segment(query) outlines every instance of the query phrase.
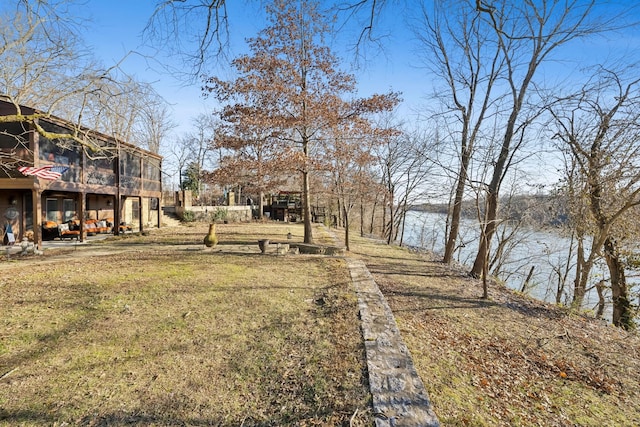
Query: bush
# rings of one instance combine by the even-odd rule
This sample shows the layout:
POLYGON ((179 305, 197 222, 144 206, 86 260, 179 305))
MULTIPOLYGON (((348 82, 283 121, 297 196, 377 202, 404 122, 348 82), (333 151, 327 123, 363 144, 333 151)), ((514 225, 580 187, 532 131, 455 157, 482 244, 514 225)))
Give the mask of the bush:
POLYGON ((187 222, 194 222, 195 220, 195 213, 192 211, 184 211, 182 217, 182 221, 187 222))
POLYGON ((216 208, 210 215, 210 222, 212 222, 223 221, 227 219, 228 215, 228 210, 225 208, 216 208))

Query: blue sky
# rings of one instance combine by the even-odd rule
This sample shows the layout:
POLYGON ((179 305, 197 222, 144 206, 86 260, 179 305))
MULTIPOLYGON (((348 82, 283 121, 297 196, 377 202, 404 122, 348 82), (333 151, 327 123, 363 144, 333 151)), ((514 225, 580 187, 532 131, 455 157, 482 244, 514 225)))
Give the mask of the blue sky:
MULTIPOLYGON (((378 51, 369 46, 366 65, 355 70, 349 68, 355 54, 348 49, 347 43, 353 42, 360 27, 355 28, 332 47, 335 53, 345 60, 345 69, 356 74, 362 96, 393 90, 402 92, 405 101, 401 110, 405 115, 420 109, 433 89, 428 73, 419 67, 421 60, 415 53, 415 41, 403 17, 415 18, 416 12, 397 9, 413 2, 392 2, 393 9, 387 9, 383 15, 385 21, 377 22, 377 35, 383 35, 384 51, 378 51)), ((86 5, 82 13, 91 19, 92 23, 84 35, 87 43, 94 48, 95 55, 107 65, 119 60, 130 51, 143 50, 141 36, 157 2, 153 0, 86 0, 86 5)), ((124 70, 143 80, 151 82, 173 107, 175 118, 180 124, 180 130, 187 128, 192 116, 211 110, 211 101, 205 102, 202 98, 198 82, 188 85, 160 71, 159 65, 132 54, 123 63, 124 70)), ((571 75, 571 70, 580 64, 571 59, 579 61, 591 59, 596 54, 603 57, 629 52, 638 55, 639 37, 636 30, 627 33, 622 37, 598 38, 586 44, 574 43, 558 57, 563 63, 557 62, 546 71, 548 77, 559 78, 560 74, 571 75)), ((228 2, 231 22, 232 52, 241 52, 244 47, 244 38, 253 36, 263 25, 260 12, 255 11, 262 2, 251 0, 234 0, 228 2)), ((209 70, 209 72, 224 76, 224 69, 209 70)), ((620 0, 619 5, 629 5, 631 0, 620 0)), ((157 58, 163 62, 167 58, 157 58)), ((615 10, 609 5, 608 10, 615 10)))
MULTIPOLYGON (((416 17, 416 13, 410 10, 385 10, 384 21, 378 23, 378 34, 383 35, 384 50, 378 51, 369 46, 365 67, 355 70, 349 68, 355 54, 349 50, 345 40, 355 41, 355 32, 345 35, 341 42, 336 40, 333 49, 336 54, 345 60, 344 69, 354 73, 359 83, 360 97, 392 90, 402 92, 403 102, 398 113, 399 118, 409 121, 412 127, 416 127, 417 120, 413 120, 416 114, 427 110, 429 96, 434 90, 434 80, 424 68, 418 68, 422 61, 415 51, 416 42, 403 17, 416 17)), ((86 0, 84 12, 92 21, 85 35, 86 42, 95 50, 95 55, 107 65, 119 60, 129 52, 143 50, 141 35, 153 11, 156 0, 86 0)), ((214 101, 203 99, 199 82, 188 84, 160 71, 160 66, 137 55, 131 55, 123 62, 123 69, 141 80, 152 82, 157 91, 171 104, 173 119, 179 125, 174 131, 174 138, 192 130, 192 119, 201 114, 211 112, 215 106, 214 101)), ((611 59, 625 55, 629 61, 639 61, 640 36, 636 28, 619 34, 592 39, 587 43, 574 43, 555 54, 553 62, 540 71, 546 82, 557 82, 557 87, 565 86, 573 80, 576 69, 597 57, 611 59)), ((231 22, 232 48, 231 57, 244 49, 244 38, 254 36, 264 25, 260 13, 255 10, 261 2, 253 0, 232 0, 228 2, 231 22)), ((224 69, 212 69, 207 72, 226 78, 224 69)), ((396 8, 408 3, 394 2, 389 3, 396 8)), ((622 6, 633 4, 629 0, 619 0, 622 6)), ((160 62, 167 59, 159 57, 160 62)))
MULTIPOLYGON (((77 0, 82 6, 70 10, 79 23, 86 22, 82 34, 93 55, 106 66, 111 66, 126 57, 121 64, 122 70, 154 85, 157 92, 171 105, 172 120, 179 125, 166 140, 165 145, 171 144, 179 137, 193 130, 193 120, 199 115, 212 113, 216 107, 214 100, 205 100, 202 95, 199 82, 186 83, 161 70, 161 63, 168 60, 176 67, 180 67, 177 57, 149 54, 150 50, 143 46, 142 34, 159 0, 77 0), (152 56, 147 58, 131 52, 142 52, 152 56)), ((419 68, 424 59, 417 52, 417 43, 405 19, 417 19, 420 13, 402 8, 423 4, 430 6, 433 0, 387 0, 388 7, 380 16, 382 21, 376 22, 376 35, 381 36, 384 49, 378 50, 371 44, 367 45, 366 58, 361 68, 351 69, 355 53, 348 48, 356 40, 362 25, 350 25, 339 39, 333 40, 331 48, 336 55, 344 59, 344 70, 354 73, 359 84, 360 96, 365 97, 375 93, 383 93, 391 90, 401 92, 404 101, 399 108, 397 117, 405 122, 409 130, 434 126, 435 119, 426 119, 430 105, 438 105, 430 99, 438 82, 424 67, 419 68)), ((588 43, 575 42, 555 53, 553 60, 535 76, 544 80, 545 85, 552 85, 554 90, 575 82, 580 67, 599 58, 610 60, 623 57, 625 61, 640 63, 640 32, 637 26, 608 36, 590 39, 588 43)), ((230 58, 245 51, 244 38, 253 37, 265 25, 260 7, 265 3, 260 0, 228 0, 232 39, 230 58)), ((549 155, 540 151, 537 145, 527 147, 535 156, 526 164, 531 171, 531 183, 554 181, 555 169, 549 155)), ((636 13, 624 18, 640 21, 640 3, 635 0, 613 0, 620 7, 636 5, 636 13)), ((208 75, 216 75, 224 79, 233 78, 222 68, 206 70, 208 75)), ((617 9, 608 2, 598 0, 599 7, 612 15, 617 9)), ((450 140, 455 147, 455 134, 450 140)), ((535 144, 542 144, 542 136, 535 144)))
MULTIPOLYGON (((87 0, 83 13, 92 22, 84 36, 87 43, 94 51, 95 56, 107 65, 111 65, 132 51, 149 51, 142 46, 141 35, 152 13, 156 2, 151 0, 87 0)), ((410 53, 406 48, 409 35, 405 32, 398 32, 396 28, 404 28, 404 25, 396 25, 392 36, 390 27, 383 29, 387 35, 385 39, 386 46, 384 52, 374 52, 366 66, 355 69, 350 69, 350 63, 354 58, 354 52, 347 50, 336 53, 345 60, 345 69, 354 73, 359 83, 361 96, 393 90, 403 92, 403 96, 406 100, 403 110, 407 115, 422 98, 423 72, 410 65, 410 53)), ((187 84, 161 71, 159 65, 134 54, 128 56, 121 67, 128 73, 136 75, 139 79, 152 83, 156 89, 172 106, 175 121, 179 123, 176 134, 188 132, 192 118, 201 113, 209 112, 213 107, 213 101, 203 99, 198 82, 187 84)), ((240 52, 244 47, 244 38, 253 36, 263 25, 259 13, 249 11, 249 1, 233 0, 229 7, 232 37, 232 52, 240 52)), ((209 71, 224 76, 224 70, 218 69, 209 71)), ((392 21, 386 25, 398 24, 392 21)), ((163 62, 167 58, 157 58, 163 62)), ((260 2, 252 2, 256 6, 260 2)))
POLYGON ((126 73, 134 75, 140 80, 152 83, 155 88, 171 105, 174 115, 174 119, 179 125, 178 131, 188 131, 191 117, 205 111, 207 103, 202 99, 201 93, 197 85, 186 85, 181 81, 162 71, 160 66, 133 52, 146 52, 142 42, 142 33, 153 11, 153 1, 121 0, 88 0, 83 13, 91 20, 90 29, 84 35, 86 43, 93 49, 95 56, 107 66, 120 61, 125 58, 121 66, 126 73))

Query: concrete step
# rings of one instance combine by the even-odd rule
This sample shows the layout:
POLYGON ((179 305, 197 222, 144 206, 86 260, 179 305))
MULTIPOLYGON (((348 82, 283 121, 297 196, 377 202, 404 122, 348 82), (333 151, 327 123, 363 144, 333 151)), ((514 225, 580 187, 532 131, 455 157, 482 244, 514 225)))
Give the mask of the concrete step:
POLYGON ((161 224, 163 227, 168 226, 181 226, 182 224, 178 217, 173 214, 168 214, 163 212, 161 216, 161 224))

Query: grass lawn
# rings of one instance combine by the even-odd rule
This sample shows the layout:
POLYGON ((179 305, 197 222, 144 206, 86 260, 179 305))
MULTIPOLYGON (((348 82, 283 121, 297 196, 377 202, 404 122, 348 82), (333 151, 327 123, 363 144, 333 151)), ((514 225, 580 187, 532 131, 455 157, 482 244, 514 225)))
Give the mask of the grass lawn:
POLYGON ((275 256, 258 254, 257 238, 284 238, 291 231, 295 240, 302 241, 301 225, 220 225, 217 230, 221 244, 213 250, 201 250, 207 224, 187 228, 158 230, 149 236, 129 236, 67 250, 54 250, 42 257, 17 257, 0 262, 0 425, 6 425, 240 425, 372 425, 372 418, 356 301, 344 261, 335 257, 275 256))
MULTIPOLYGON (((302 241, 301 224, 218 225, 219 245, 213 250, 202 250, 207 224, 159 230, 148 236, 131 235, 49 253, 42 257, 15 257, 0 263, 0 425, 97 425, 366 426, 373 425, 356 301, 344 260, 332 257, 260 255, 257 239, 286 240, 290 231, 294 241, 302 241)), ((480 299, 481 283, 424 255, 351 235, 352 256, 362 257, 387 299, 442 425, 446 426, 640 426, 640 337, 595 320, 534 300, 492 283, 488 300, 480 299)), ((315 229, 317 242, 333 243, 322 229, 315 229)))

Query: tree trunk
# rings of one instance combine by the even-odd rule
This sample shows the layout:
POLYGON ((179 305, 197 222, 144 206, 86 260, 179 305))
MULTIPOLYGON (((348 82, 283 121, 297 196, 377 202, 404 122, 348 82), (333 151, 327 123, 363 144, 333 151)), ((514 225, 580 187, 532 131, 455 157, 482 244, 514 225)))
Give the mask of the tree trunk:
MULTIPOLYGON (((313 243, 312 228, 311 220, 310 201, 310 194, 309 173, 305 170, 303 173, 303 199, 302 203, 304 226, 304 243, 313 243)), ((305 149, 306 152, 306 146, 305 149)))
POLYGON ((386 193, 385 194, 382 203, 382 221, 381 230, 382 238, 386 238, 387 224, 387 215, 388 197, 386 193))
POLYGON ((377 207, 378 199, 377 194, 376 196, 373 203, 371 215, 371 220, 369 229, 369 233, 373 236, 375 229, 375 215, 377 207))
POLYGON ((595 286, 597 291, 598 297, 599 298, 597 311, 596 316, 596 318, 601 319, 602 319, 604 313, 605 305, 604 291, 605 287, 605 280, 600 280, 595 286))
POLYGON ((349 221, 348 212, 346 208, 346 203, 343 203, 343 216, 345 232, 345 246, 347 251, 350 251, 350 247, 349 226, 349 221))
POLYGON ((565 288, 567 283, 567 279, 570 271, 571 265, 571 261, 574 250, 574 243, 575 237, 575 233, 572 233, 571 237, 571 241, 567 255, 567 262, 566 266, 562 270, 560 265, 556 270, 558 281, 556 289, 555 301, 558 306, 562 303, 562 297, 565 292, 565 288))
POLYGON ((480 277, 484 269, 484 264, 488 262, 489 243, 495 233, 497 212, 498 196, 497 191, 490 191, 488 195, 487 207, 487 211, 485 215, 485 224, 481 233, 480 242, 477 255, 470 274, 473 277, 480 277))
POLYGON ((365 214, 364 201, 362 197, 360 199, 360 236, 363 237, 365 236, 364 229, 365 214))
POLYGON ((401 228, 399 243, 402 247, 404 243, 404 238, 406 222, 406 216, 407 212, 405 208, 402 211, 401 224, 400 226, 401 228))
POLYGON ((535 266, 535 265, 531 267, 529 272, 524 282, 523 283, 521 290, 522 293, 525 293, 527 290, 528 285, 534 272, 535 266))
POLYGON ((586 287, 588 272, 585 275, 586 265, 584 251, 584 243, 582 236, 578 236, 578 244, 576 254, 577 258, 576 263, 576 272, 574 282, 574 289, 572 303, 572 308, 580 308, 583 303, 584 297, 586 293, 586 287))
POLYGON ((376 209, 378 204, 378 200, 377 199, 373 201, 373 205, 371 208, 371 221, 369 224, 369 234, 373 235, 374 231, 375 224, 376 218, 376 209))
POLYGON ((304 236, 303 243, 313 243, 310 202, 310 187, 308 166, 309 160, 309 145, 307 139, 303 137, 303 143, 302 145, 305 162, 304 168, 302 172, 303 182, 303 197, 302 204, 304 228, 304 236))
POLYGON ((391 244, 393 240, 394 226, 395 218, 395 214, 392 200, 389 206, 389 218, 387 226, 387 244, 391 244))
POLYGON ((451 226, 445 247, 443 262, 449 264, 452 262, 460 226, 462 208, 462 204, 467 177, 467 171, 471 156, 464 145, 462 150, 463 154, 459 172, 457 179, 456 190, 454 199, 453 210, 451 214, 451 226))
POLYGON ((259 194, 258 213, 258 219, 262 220, 263 219, 264 203, 264 191, 260 191, 259 194))
POLYGON ((613 312, 612 320, 614 325, 629 330, 633 328, 633 317, 630 302, 628 297, 628 293, 624 269, 624 265, 620 258, 615 241, 611 238, 606 238, 604 245, 604 256, 609 270, 612 294, 613 312))
POLYGON ((484 299, 488 299, 488 263, 486 259, 482 266, 482 285, 483 291, 482 298, 484 299))
POLYGON ((579 309, 582 307, 586 293, 587 286, 589 278, 589 273, 591 269, 592 264, 587 260, 577 269, 580 270, 580 274, 576 276, 574 283, 574 293, 572 302, 571 307, 575 309, 579 309))

